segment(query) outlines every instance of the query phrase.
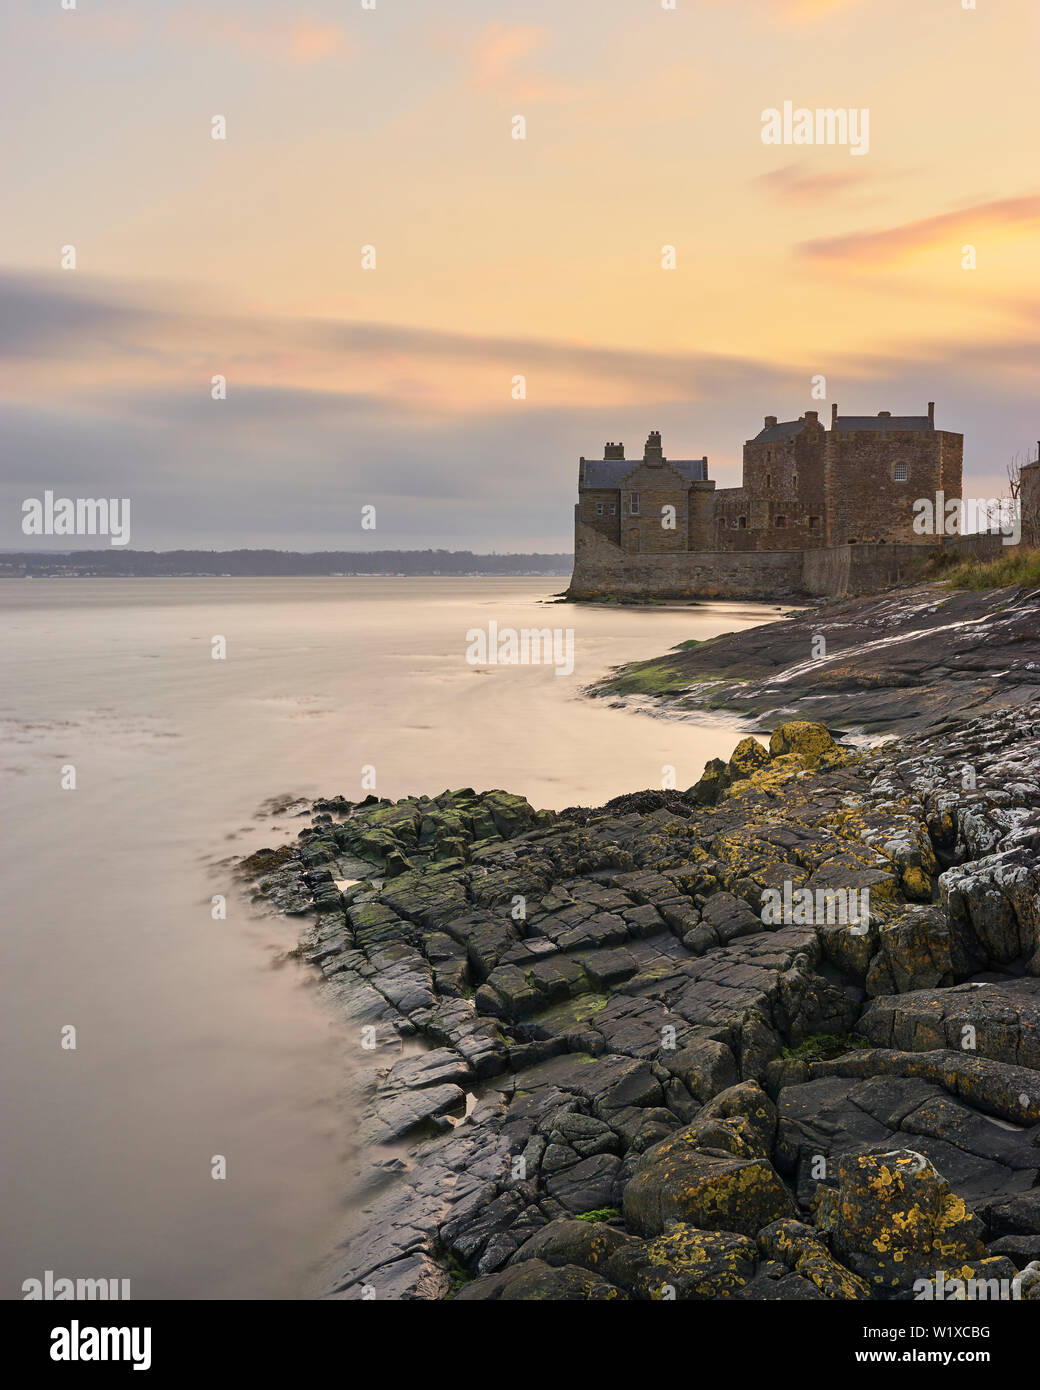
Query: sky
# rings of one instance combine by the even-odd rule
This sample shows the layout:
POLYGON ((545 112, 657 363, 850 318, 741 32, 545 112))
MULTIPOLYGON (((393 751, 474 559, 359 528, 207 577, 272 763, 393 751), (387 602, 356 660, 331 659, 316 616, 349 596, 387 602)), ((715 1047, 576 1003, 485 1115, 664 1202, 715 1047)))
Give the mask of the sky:
POLYGON ((1040 162, 1035 72, 1040 20, 1034 0, 731 0, 3 0, 0 4, 0 180, 0 547, 95 545, 97 541, 22 535, 22 501, 43 496, 130 498, 132 548, 272 546, 295 550, 444 547, 483 550, 570 550, 578 461, 617 439, 636 457, 650 429, 661 430, 666 457, 702 457, 720 486, 739 485, 741 448, 767 415, 913 413, 935 400, 937 425, 965 434, 965 496, 1000 495, 1009 459, 1038 454, 1040 162), (868 146, 763 143, 763 113, 785 104, 868 112, 868 146))

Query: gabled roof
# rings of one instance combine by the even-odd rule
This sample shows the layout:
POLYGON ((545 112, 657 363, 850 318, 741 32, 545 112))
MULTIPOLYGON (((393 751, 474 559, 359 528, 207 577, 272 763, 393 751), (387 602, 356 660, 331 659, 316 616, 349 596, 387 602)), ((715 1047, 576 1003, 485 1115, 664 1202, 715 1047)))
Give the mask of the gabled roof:
MULTIPOLYGON (((586 489, 619 489, 622 479, 634 468, 644 461, 638 458, 621 460, 599 460, 585 459, 581 486, 586 489)), ((674 469, 689 482, 707 481, 707 456, 700 459, 688 460, 664 459, 665 463, 674 469)))
POLYGON ((788 438, 799 433, 805 424, 804 418, 795 421, 783 422, 773 426, 764 427, 752 442, 773 442, 788 438))
POLYGON ((890 430, 931 431, 935 427, 927 415, 912 417, 878 416, 860 417, 838 417, 834 422, 832 427, 840 431, 861 430, 871 430, 875 431, 890 430))

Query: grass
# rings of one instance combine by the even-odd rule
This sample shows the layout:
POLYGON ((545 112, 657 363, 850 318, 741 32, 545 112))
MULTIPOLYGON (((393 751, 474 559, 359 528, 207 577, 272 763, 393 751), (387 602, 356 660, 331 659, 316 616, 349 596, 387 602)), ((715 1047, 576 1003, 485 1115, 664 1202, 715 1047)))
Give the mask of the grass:
POLYGON ((867 1048, 872 1044, 863 1039, 849 1034, 834 1035, 820 1034, 806 1039, 795 1047, 783 1046, 782 1051, 783 1058, 808 1062, 832 1060, 851 1050, 867 1048))
POLYGON ((941 572, 942 582, 952 589, 985 590, 1020 585, 1028 587, 1040 586, 1040 549, 1025 550, 1017 547, 995 560, 963 562, 941 572))
POLYGON ((575 1219, 590 1222, 599 1222, 608 1221, 621 1217, 621 1212, 619 1208, 607 1207, 605 1208, 597 1209, 582 1213, 576 1215, 575 1219))
POLYGON ((604 683, 602 688, 610 692, 622 694, 641 694, 662 696, 681 693, 689 687, 692 678, 665 659, 659 658, 626 666, 619 675, 604 683))
POLYGON ((462 1287, 467 1283, 472 1281, 474 1277, 454 1254, 448 1253, 445 1258, 445 1265, 451 1280, 451 1288, 448 1292, 447 1297, 451 1297, 462 1287))

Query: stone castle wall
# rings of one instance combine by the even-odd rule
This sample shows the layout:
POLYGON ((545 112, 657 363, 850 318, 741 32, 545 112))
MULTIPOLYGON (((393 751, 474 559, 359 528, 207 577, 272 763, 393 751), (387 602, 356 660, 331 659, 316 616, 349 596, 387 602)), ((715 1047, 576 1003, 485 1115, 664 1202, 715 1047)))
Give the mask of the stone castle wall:
MULTIPOLYGON (((916 544, 857 543, 825 548, 734 552, 628 553, 579 522, 576 528, 575 570, 568 593, 571 598, 718 598, 792 601, 809 596, 856 596, 918 579, 932 549, 916 544)), ((958 557, 995 558, 1004 549, 999 536, 977 535, 944 539, 942 549, 958 557)))
POLYGON ((933 497, 941 490, 948 497, 961 497, 963 436, 944 431, 870 430, 832 431, 827 435, 825 480, 826 538, 827 545, 882 541, 915 545, 935 543, 932 537, 917 535, 913 530, 913 500, 933 497), (907 475, 903 481, 896 478, 896 464, 905 464, 907 475))
POLYGON ((1022 520, 1022 537, 1025 544, 1032 546, 1040 546, 1040 459, 1021 468, 1021 488, 1020 497, 1022 520))

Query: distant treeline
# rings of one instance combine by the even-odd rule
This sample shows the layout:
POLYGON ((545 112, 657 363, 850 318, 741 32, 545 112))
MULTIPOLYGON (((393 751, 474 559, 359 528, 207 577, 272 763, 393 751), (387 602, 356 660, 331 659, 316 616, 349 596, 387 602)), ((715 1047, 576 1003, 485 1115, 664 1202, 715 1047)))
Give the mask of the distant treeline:
POLYGON ((165 577, 200 575, 263 576, 386 575, 432 576, 443 575, 570 575, 574 558, 568 554, 477 554, 467 551, 437 550, 303 553, 272 550, 206 551, 202 550, 138 551, 113 548, 101 550, 39 553, 16 552, 0 554, 0 574, 44 576, 146 576, 165 577))

